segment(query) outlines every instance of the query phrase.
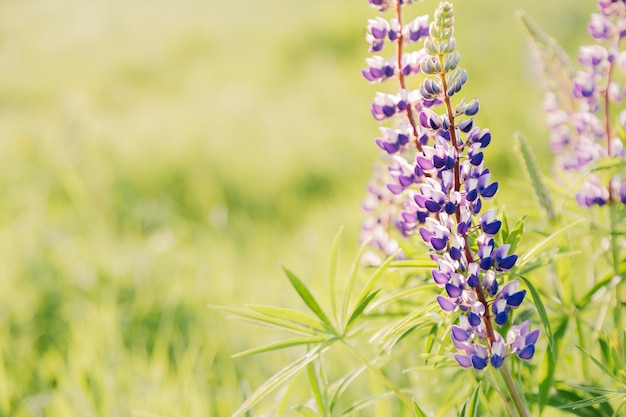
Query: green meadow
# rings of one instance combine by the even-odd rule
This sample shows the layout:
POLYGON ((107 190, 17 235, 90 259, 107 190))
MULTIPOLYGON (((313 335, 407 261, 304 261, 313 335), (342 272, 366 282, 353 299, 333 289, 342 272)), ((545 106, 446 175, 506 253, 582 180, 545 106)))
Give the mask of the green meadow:
MULTIPOLYGON (((0 416, 141 416, 146 417, 229 416, 250 393, 291 358, 283 352, 232 359, 232 354, 272 340, 272 332, 227 318, 206 305, 270 304, 301 308, 279 266, 287 265, 318 294, 324 294, 330 247, 334 235, 343 226, 341 269, 347 269, 359 245, 361 202, 378 151, 373 141, 378 129, 368 110, 378 86, 369 85, 359 74, 366 57, 365 24, 378 13, 363 0, 238 1, 196 0, 7 0, 0 2, 0 362, 0 416)), ((542 110, 543 90, 513 11, 522 7, 572 54, 588 40, 585 27, 596 2, 579 0, 459 0, 455 3, 458 49, 470 79, 462 94, 481 99, 477 124, 491 129, 494 140, 485 157, 501 187, 497 202, 515 219, 535 204, 513 148, 513 132, 522 131, 530 140, 546 173, 552 162, 542 110)), ((411 7, 413 15, 431 14, 438 2, 426 0, 411 7)), ((266 399, 268 410, 284 393, 266 399)))

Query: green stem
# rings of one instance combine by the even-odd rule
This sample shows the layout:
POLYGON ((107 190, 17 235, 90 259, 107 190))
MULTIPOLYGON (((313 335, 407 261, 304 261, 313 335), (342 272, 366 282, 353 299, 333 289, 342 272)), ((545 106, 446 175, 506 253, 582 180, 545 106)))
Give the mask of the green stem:
POLYGON ((367 369, 381 381, 381 383, 394 392, 399 399, 412 409, 414 404, 412 400, 404 393, 392 382, 382 373, 380 369, 376 367, 365 357, 352 346, 343 339, 341 339, 342 344, 356 357, 365 365, 367 369))
POLYGON ((530 414, 523 401, 511 376, 506 363, 500 368, 503 376, 505 384, 510 394, 516 409, 520 417, 530 417, 530 414))
MULTIPOLYGON (((585 347, 587 338, 584 337, 583 332, 582 324, 577 312, 576 311, 575 321, 576 325, 576 329, 578 337, 578 344, 583 347, 585 347)), ((583 376, 588 381, 590 377, 588 369, 587 362, 581 352, 581 365, 583 376)))
MULTIPOLYGON (((613 272, 614 276, 621 276, 620 265, 620 250, 617 239, 618 236, 617 225, 619 221, 619 207, 615 202, 611 201, 609 205, 610 215, 610 235, 611 251, 613 272)), ((622 311, 621 310, 622 303, 621 294, 621 288, 622 280, 615 286, 616 303, 614 312, 615 328, 619 330, 622 328, 621 315, 622 311)))

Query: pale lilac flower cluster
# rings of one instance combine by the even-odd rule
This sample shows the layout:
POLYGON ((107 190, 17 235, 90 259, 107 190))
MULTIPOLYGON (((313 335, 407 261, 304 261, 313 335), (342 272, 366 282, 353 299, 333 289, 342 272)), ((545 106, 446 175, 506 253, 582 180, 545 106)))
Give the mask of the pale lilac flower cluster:
MULTIPOLYGON (((403 24, 403 8, 412 1, 370 0, 370 4, 383 12, 393 6, 395 17, 389 19, 379 16, 368 21, 366 37, 370 52, 378 53, 390 46, 395 50, 390 57, 374 55, 366 59, 367 68, 362 70, 363 77, 372 84, 384 82, 391 79, 397 82, 398 88, 396 93, 376 93, 371 106, 372 116, 379 122, 393 122, 392 127, 380 126, 380 136, 374 141, 382 151, 381 160, 383 167, 376 167, 374 177, 368 187, 368 195, 363 205, 368 217, 363 225, 363 240, 368 239, 376 252, 387 256, 397 252, 399 247, 398 239, 393 235, 401 235, 405 230, 402 209, 405 196, 403 194, 404 188, 414 183, 415 175, 410 162, 417 148, 426 143, 428 139, 423 128, 415 122, 415 113, 425 105, 432 105, 433 101, 425 104, 418 90, 412 91, 406 87, 407 78, 420 72, 421 62, 426 55, 423 48, 406 52, 404 48, 421 40, 428 35, 428 15, 421 16, 403 24)), ((368 253, 363 260, 367 263, 379 263, 380 259, 376 253, 368 253)), ((404 256, 400 251, 400 259, 404 256)))
MULTIPOLYGON (((520 306, 527 292, 519 289, 519 281, 512 281, 500 287, 502 276, 514 266, 518 257, 510 252, 510 244, 497 245, 494 239, 502 225, 494 210, 482 212, 483 201, 492 198, 498 190, 498 183, 491 180, 490 170, 484 166, 484 150, 491 142, 490 132, 475 125, 472 117, 479 112, 479 104, 476 99, 466 102, 463 98, 454 109, 449 99, 459 91, 467 80, 467 73, 458 66, 460 57, 456 49, 453 8, 449 2, 442 2, 435 12, 435 20, 429 25, 424 50, 420 52, 419 70, 427 76, 418 89, 409 94, 399 93, 400 99, 377 103, 379 96, 375 99, 373 114, 378 121, 400 114, 405 116, 397 128, 382 128, 383 137, 376 140, 377 145, 388 154, 387 185, 385 189, 404 202, 401 218, 396 224, 405 236, 418 232, 438 266, 432 270, 432 278, 444 292, 436 298, 440 306, 446 312, 461 310, 460 322, 452 327, 451 338, 459 353, 454 356, 461 366, 483 369, 490 363, 495 368, 501 367, 505 358, 513 354, 527 361, 533 357, 539 330, 530 330, 529 322, 508 326, 513 311, 520 306), (508 327, 508 331, 501 334, 499 330, 508 327)), ((363 75, 369 80, 372 73, 371 66, 363 75)))
MULTIPOLYGON (((550 134, 550 145, 556 156, 556 167, 574 173, 586 171, 601 158, 610 157, 625 158, 626 154, 622 141, 617 135, 619 129, 626 129, 626 110, 619 115, 618 124, 614 126, 611 111, 614 107, 622 102, 626 94, 626 85, 615 81, 616 70, 626 75, 626 51, 620 50, 620 43, 626 35, 626 5, 625 1, 598 0, 599 13, 593 13, 587 29, 598 44, 580 47, 578 59, 583 68, 575 73, 568 96, 565 100, 558 101, 556 92, 548 92, 544 103, 550 134)), ((576 198, 580 206, 603 205, 613 201, 626 202, 626 188, 617 174, 604 184, 595 174, 588 174, 576 198)))

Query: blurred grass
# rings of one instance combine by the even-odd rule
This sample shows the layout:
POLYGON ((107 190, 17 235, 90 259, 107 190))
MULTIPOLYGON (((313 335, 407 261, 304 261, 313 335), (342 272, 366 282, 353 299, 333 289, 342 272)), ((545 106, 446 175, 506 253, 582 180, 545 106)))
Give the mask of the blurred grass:
MULTIPOLYGON (((358 242, 359 206, 376 152, 373 140, 378 128, 369 115, 369 102, 378 87, 369 85, 358 75, 367 54, 363 38, 366 19, 377 14, 363 1, 219 1, 24 0, 0 2, 0 331, 0 416, 171 416, 227 416, 243 398, 246 385, 254 387, 278 367, 277 362, 227 358, 261 339, 246 327, 234 332, 231 324, 206 309, 206 304, 293 303, 278 266, 281 261, 309 281, 326 272, 330 241, 341 224, 346 226, 345 252, 352 253, 358 242)), ((514 130, 523 130, 544 160, 539 161, 546 169, 550 163, 541 108, 541 92, 521 35, 514 22, 513 11, 522 6, 573 53, 580 42, 586 42, 585 25, 592 1, 538 1, 457 1, 457 43, 470 78, 464 95, 480 97, 482 108, 477 123, 492 129, 495 141, 486 158, 498 178, 512 185, 499 199, 519 216, 531 202, 517 200, 515 185, 524 180, 511 149, 514 130)), ((430 0, 412 7, 414 14, 431 14, 436 2, 430 0)))

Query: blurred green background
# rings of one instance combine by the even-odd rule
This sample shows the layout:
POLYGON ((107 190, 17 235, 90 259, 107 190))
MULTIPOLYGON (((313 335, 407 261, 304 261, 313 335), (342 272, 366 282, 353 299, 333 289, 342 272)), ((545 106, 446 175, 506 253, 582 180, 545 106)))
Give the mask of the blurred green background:
MULTIPOLYGON (((227 320, 205 306, 209 303, 238 306, 247 303, 297 305, 278 266, 284 262, 316 290, 322 290, 331 240, 342 224, 345 228, 342 249, 349 255, 357 249, 361 216, 360 205, 377 150, 373 142, 378 127, 369 114, 369 102, 379 87, 370 85, 359 74, 368 53, 364 37, 366 20, 378 14, 363 0, 255 1, 179 0, 5 0, 0 2, 0 387, 0 416, 228 416, 251 390, 280 367, 280 359, 249 358, 232 360, 229 355, 265 340, 265 332, 227 320)), ((463 66, 470 73, 464 96, 480 98, 482 108, 476 123, 492 130, 494 139, 485 159, 502 185, 499 200, 514 217, 533 204, 520 185, 525 179, 512 150, 512 133, 519 129, 528 136, 547 171, 551 160, 541 108, 542 91, 513 12, 523 7, 571 53, 587 41, 586 22, 596 3, 590 0, 461 0, 456 3, 457 40, 463 66)), ((428 0, 407 9, 411 16, 432 14, 437 2, 428 0)))

